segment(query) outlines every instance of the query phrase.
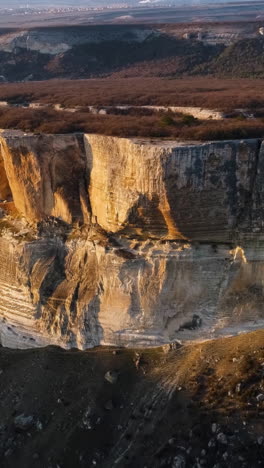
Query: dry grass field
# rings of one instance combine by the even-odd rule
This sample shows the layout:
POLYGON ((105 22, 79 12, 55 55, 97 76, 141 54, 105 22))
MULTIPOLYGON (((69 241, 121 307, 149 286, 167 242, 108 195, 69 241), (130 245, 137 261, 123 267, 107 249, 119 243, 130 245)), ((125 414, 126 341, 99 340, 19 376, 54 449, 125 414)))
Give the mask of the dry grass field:
POLYGON ((196 140, 210 140, 264 137, 264 103, 263 80, 238 79, 234 80, 207 79, 203 78, 196 79, 192 78, 177 80, 153 79, 108 79, 61 81, 57 80, 45 82, 5 84, 0 85, 0 100, 9 102, 9 106, 0 108, 0 128, 13 129, 20 129, 26 132, 61 133, 79 132, 96 133, 126 137, 138 137, 136 136, 196 140), (166 112, 153 112, 140 109, 135 109, 119 112, 114 110, 108 115, 92 115, 86 106, 113 106, 125 104, 134 106, 151 105, 174 106, 191 106, 221 110, 230 114, 230 118, 220 121, 192 119, 182 115, 171 115, 166 112), (234 109, 248 109, 256 116, 252 119, 247 119, 235 112, 234 109), (54 110, 54 104, 60 104, 64 107, 79 107, 75 113, 54 110), (38 103, 47 105, 46 109, 34 109, 27 107, 29 103, 38 103))
POLYGON ((215 108, 228 111, 243 107, 249 108, 264 107, 264 80, 238 79, 221 79, 209 77, 195 77, 180 79, 144 78, 115 78, 80 80, 54 80, 39 82, 0 84, 0 100, 10 99, 17 102, 30 101, 49 103, 60 103, 66 106, 107 105, 129 104, 134 105, 160 105, 197 106, 215 108))

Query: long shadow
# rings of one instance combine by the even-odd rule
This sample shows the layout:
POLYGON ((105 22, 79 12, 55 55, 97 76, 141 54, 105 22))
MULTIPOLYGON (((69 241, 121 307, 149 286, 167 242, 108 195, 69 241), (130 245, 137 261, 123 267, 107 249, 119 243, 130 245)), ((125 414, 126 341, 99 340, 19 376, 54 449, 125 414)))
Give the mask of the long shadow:
POLYGON ((125 224, 125 226, 118 231, 116 235, 129 235, 134 234, 135 236, 150 237, 158 238, 159 237, 164 237, 168 234, 168 230, 167 226, 166 221, 159 207, 159 198, 157 194, 153 194, 152 198, 150 200, 145 194, 140 194, 137 201, 129 210, 125 224))

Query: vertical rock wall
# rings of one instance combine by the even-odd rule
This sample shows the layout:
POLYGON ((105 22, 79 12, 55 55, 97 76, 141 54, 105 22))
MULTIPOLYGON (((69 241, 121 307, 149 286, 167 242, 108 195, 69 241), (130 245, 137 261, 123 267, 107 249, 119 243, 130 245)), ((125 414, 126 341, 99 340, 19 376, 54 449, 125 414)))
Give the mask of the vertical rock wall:
POLYGON ((3 217, 0 221, 0 340, 4 345, 16 347, 39 346, 50 344, 83 349, 101 344, 138 346, 157 345, 179 339, 201 339, 263 327, 264 273, 263 204, 264 151, 259 140, 216 142, 204 144, 181 144, 122 139, 92 135, 35 136, 1 138, 0 185, 13 200, 22 218, 3 217), (18 226, 23 225, 26 230, 19 232, 18 226))
POLYGON ((99 224, 107 230, 115 232, 127 232, 144 233, 149 236, 157 237, 162 236, 173 239, 210 240, 222 241, 231 240, 241 223, 250 229, 250 215, 248 209, 257 170, 259 149, 259 140, 217 142, 195 145, 152 144, 144 142, 135 142, 130 140, 87 135, 85 138, 90 174, 89 194, 93 214, 99 224))
POLYGON ((86 221, 86 209, 83 205, 87 204, 86 158, 83 149, 82 139, 72 135, 64 135, 59 137, 52 135, 40 135, 36 136, 10 137, 0 139, 2 157, 4 161, 5 172, 9 183, 17 210, 30 220, 36 221, 50 215, 61 218, 71 224, 74 220, 86 221))

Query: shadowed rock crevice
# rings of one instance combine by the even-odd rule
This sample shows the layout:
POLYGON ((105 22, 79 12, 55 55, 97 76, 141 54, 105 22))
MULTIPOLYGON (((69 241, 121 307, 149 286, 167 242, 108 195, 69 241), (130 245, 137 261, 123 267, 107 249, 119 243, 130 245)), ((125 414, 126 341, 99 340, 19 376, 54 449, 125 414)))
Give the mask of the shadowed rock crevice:
POLYGON ((256 147, 255 155, 250 162, 251 167, 251 171, 249 181, 249 185, 246 190, 241 187, 239 188, 244 198, 244 204, 240 208, 238 213, 237 222, 237 230, 241 229, 243 232, 243 228, 248 231, 253 230, 254 228, 254 199, 256 195, 258 176, 261 167, 263 163, 262 162, 263 157, 262 152, 262 141, 258 139, 256 147))
POLYGON ((0 200, 2 201, 11 200, 12 198, 12 194, 4 165, 4 162, 1 151, 0 149, 0 200))

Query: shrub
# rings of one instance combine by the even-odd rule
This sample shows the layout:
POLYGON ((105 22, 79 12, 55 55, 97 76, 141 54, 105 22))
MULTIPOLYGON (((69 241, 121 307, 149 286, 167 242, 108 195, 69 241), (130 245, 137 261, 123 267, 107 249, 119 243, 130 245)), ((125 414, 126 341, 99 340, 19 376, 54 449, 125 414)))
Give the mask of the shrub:
POLYGON ((198 123, 198 119, 193 116, 194 115, 187 114, 182 117, 182 123, 185 125, 190 126, 194 125, 198 123))
POLYGON ((163 126, 168 126, 175 125, 175 121, 172 117, 171 115, 167 114, 163 115, 160 119, 160 125, 163 126))

